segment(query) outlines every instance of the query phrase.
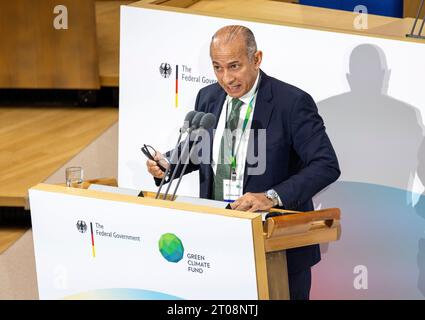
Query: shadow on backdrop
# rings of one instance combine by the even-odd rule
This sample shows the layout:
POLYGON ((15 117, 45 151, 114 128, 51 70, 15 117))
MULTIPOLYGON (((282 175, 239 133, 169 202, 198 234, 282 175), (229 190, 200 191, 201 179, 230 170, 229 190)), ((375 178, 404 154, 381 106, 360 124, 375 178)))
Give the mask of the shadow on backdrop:
MULTIPOLYGON (((397 298, 404 299, 424 297, 425 260, 423 236, 425 229, 425 213, 417 215, 415 209, 425 199, 422 194, 415 208, 414 197, 411 191, 418 166, 418 151, 423 137, 422 120, 418 109, 388 95, 391 71, 388 67, 385 55, 381 48, 370 44, 363 44, 356 47, 350 55, 349 72, 346 77, 352 91, 329 98, 318 103, 319 112, 324 119, 327 130, 338 156, 342 173, 338 182, 316 197, 315 201, 325 207, 340 207, 342 211, 343 229, 341 241, 330 246, 331 250, 325 253, 328 266, 339 266, 343 269, 333 272, 334 279, 327 279, 337 285, 337 277, 348 291, 346 298, 397 298), (368 268, 369 287, 361 292, 353 286, 353 269, 360 264, 368 268), (418 242, 420 251, 418 255, 418 242)), ((319 273, 323 273, 330 272, 319 266, 319 273)))
POLYGON ((389 96, 388 91, 391 70, 388 69, 384 53, 379 47, 365 43, 355 48, 350 57, 349 72, 346 76, 352 91, 321 101, 318 105, 320 113, 324 117, 328 132, 331 136, 340 161, 344 166, 340 180, 347 181, 369 182, 386 186, 390 186, 410 191, 417 166, 417 152, 422 139, 422 122, 420 113, 415 107, 389 96))
MULTIPOLYGON (((419 270, 421 271, 419 275, 418 286, 421 292, 425 297, 425 238, 421 238, 419 241, 418 262, 419 270)), ((417 173, 420 180, 423 186, 425 186, 425 138, 424 138, 419 149, 418 156, 418 164, 419 162, 417 173)), ((415 207, 417 213, 425 220, 425 189, 418 202, 415 207)))

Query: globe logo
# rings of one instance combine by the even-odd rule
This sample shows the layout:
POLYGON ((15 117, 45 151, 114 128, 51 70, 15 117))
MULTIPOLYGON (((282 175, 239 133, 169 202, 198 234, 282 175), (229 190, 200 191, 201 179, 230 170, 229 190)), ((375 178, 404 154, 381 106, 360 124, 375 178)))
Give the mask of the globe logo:
POLYGON ((160 252, 162 255, 167 261, 176 263, 180 261, 183 257, 184 252, 184 248, 182 243, 180 239, 175 235, 171 233, 166 233, 161 236, 158 243, 160 252))

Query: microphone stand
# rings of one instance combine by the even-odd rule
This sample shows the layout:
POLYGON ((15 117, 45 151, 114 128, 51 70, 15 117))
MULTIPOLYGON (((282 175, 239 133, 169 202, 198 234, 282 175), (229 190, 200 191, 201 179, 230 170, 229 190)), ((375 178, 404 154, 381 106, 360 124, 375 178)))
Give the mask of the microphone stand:
MULTIPOLYGON (((168 184, 166 191, 163 197, 163 200, 166 200, 168 193, 176 174, 181 161, 181 157, 180 157, 173 171, 173 173, 168 184)), ((189 147, 190 139, 191 134, 194 129, 192 128, 190 128, 186 140, 182 149, 182 155, 184 155, 185 150, 189 147)), ((178 148, 179 147, 176 147, 173 152, 173 154, 175 153, 178 148)), ((185 168, 187 164, 186 162, 185 166, 185 168)))
MULTIPOLYGON (((181 127, 179 136, 175 147, 173 150, 171 157, 171 163, 173 162, 174 162, 175 155, 177 151, 182 135, 187 129, 182 128, 181 127)), ((167 177, 170 171, 171 165, 171 164, 167 167, 167 168, 162 179, 158 190, 156 194, 155 199, 158 199, 160 192, 167 177)))
MULTIPOLYGON (((174 190, 173 194, 171 198, 171 201, 175 200, 175 195, 176 193, 183 176, 186 170, 188 164, 191 158, 192 153, 195 148, 193 146, 190 150, 187 160, 181 172, 179 177, 178 182, 174 190)), ((195 145, 200 134, 200 130, 203 128, 199 128, 196 133, 196 135, 193 141, 195 145)))

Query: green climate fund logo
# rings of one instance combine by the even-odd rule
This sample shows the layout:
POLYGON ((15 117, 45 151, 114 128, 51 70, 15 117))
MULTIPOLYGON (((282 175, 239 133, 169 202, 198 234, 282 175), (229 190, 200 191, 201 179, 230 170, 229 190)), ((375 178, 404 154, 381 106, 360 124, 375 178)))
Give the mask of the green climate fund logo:
POLYGON ((184 252, 184 248, 182 243, 180 239, 175 235, 171 233, 165 233, 167 234, 163 234, 159 240, 158 245, 159 243, 159 249, 162 255, 167 261, 176 263, 180 261, 183 257, 184 252))

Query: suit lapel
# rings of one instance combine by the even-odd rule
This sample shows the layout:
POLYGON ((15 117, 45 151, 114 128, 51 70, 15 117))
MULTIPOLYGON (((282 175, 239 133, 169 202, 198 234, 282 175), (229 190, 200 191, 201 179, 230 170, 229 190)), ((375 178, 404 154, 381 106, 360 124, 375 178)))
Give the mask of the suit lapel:
MULTIPOLYGON (((205 112, 211 113, 216 116, 216 122, 214 127, 208 130, 210 139, 210 161, 214 160, 213 159, 213 152, 214 132, 213 130, 217 129, 218 123, 223 107, 224 102, 227 95, 225 91, 220 88, 216 96, 216 99, 208 103, 207 108, 205 112)), ((213 191, 211 190, 214 177, 213 176, 213 171, 211 165, 208 165, 207 173, 206 174, 206 178, 207 190, 208 198, 210 198, 213 191)))
POLYGON ((206 112, 213 113, 216 117, 216 122, 214 128, 209 130, 211 147, 210 150, 211 150, 210 159, 212 159, 213 151, 213 140, 214 138, 213 133, 213 129, 218 129, 217 128, 219 120, 223 107, 224 102, 227 95, 225 91, 221 89, 218 94, 216 100, 209 103, 208 108, 206 112))
MULTIPOLYGON (((258 129, 267 129, 273 111, 271 83, 270 83, 269 78, 265 73, 261 71, 261 80, 256 100, 254 112, 251 127, 251 129, 254 129, 254 134, 250 136, 248 146, 247 155, 256 155, 258 160, 258 129)), ((247 184, 251 177, 247 172, 248 166, 255 167, 255 163, 250 165, 247 161, 245 164, 243 190, 245 194, 245 189, 247 184)))
POLYGON ((219 117, 220 117, 223 105, 227 94, 226 93, 224 90, 220 89, 219 94, 218 92, 217 98, 209 103, 208 108, 206 112, 213 113, 216 117, 216 123, 214 129, 216 129, 218 124, 219 117))

